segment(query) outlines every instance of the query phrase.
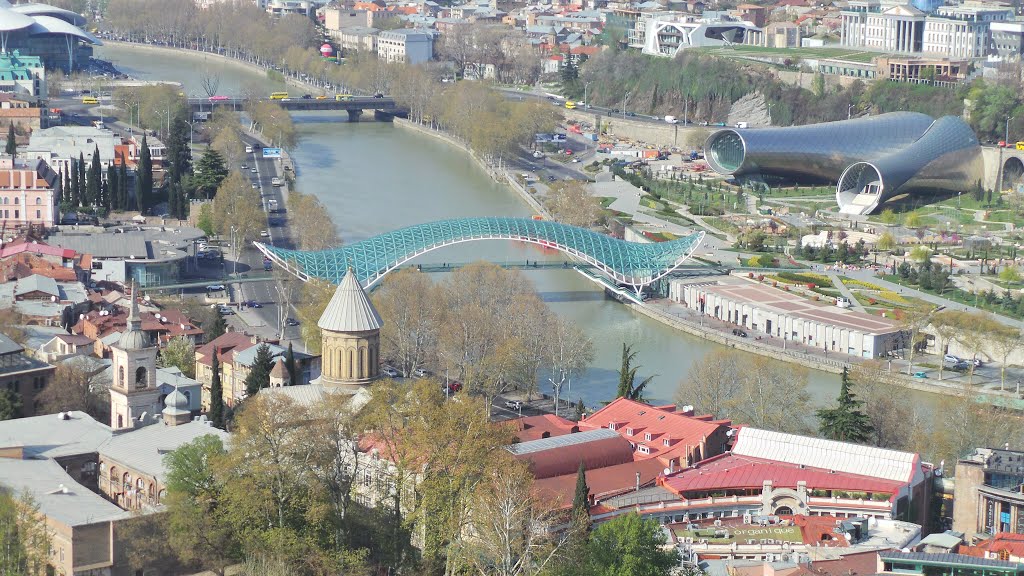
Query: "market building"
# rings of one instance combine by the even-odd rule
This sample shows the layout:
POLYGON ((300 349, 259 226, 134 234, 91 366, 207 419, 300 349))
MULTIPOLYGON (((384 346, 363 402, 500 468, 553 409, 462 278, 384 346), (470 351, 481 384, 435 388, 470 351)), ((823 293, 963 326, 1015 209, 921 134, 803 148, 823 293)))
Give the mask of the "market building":
POLYGON ((953 529, 969 535, 993 535, 999 533, 1024 534, 1024 452, 1006 449, 976 448, 972 454, 959 460, 956 465, 954 488, 953 529))

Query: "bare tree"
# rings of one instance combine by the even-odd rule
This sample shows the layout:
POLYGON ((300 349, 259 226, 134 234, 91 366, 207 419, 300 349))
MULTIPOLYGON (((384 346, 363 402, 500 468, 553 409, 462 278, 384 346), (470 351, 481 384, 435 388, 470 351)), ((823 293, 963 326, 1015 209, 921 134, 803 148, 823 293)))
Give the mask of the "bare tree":
POLYGON ((201 85, 207 97, 212 97, 218 94, 220 83, 220 75, 212 72, 208 67, 203 72, 200 79, 201 81, 201 85))
POLYGON ((39 412, 46 414, 68 411, 84 411, 95 417, 99 416, 103 409, 102 391, 97 382, 98 372, 83 359, 73 358, 59 364, 50 383, 37 397, 40 407, 39 412))
POLYGON ((733 350, 717 348, 692 365, 686 378, 680 382, 675 398, 678 405, 692 405, 701 413, 711 414, 717 417, 725 417, 728 411, 729 402, 739 395, 746 370, 744 365, 749 357, 733 350))
POLYGON ((1009 358, 1015 351, 1019 350, 1024 342, 1024 335, 1019 329, 1008 326, 999 326, 991 332, 989 345, 994 354, 1000 361, 1000 390, 1004 390, 1005 386, 1005 375, 1009 358))
POLYGON ((571 387, 571 380, 574 375, 583 373, 592 361, 594 355, 592 342, 578 326, 573 323, 561 318, 555 318, 548 332, 548 339, 546 349, 546 354, 548 366, 548 381, 552 384, 555 394, 555 415, 558 415, 561 387, 567 384, 571 387))

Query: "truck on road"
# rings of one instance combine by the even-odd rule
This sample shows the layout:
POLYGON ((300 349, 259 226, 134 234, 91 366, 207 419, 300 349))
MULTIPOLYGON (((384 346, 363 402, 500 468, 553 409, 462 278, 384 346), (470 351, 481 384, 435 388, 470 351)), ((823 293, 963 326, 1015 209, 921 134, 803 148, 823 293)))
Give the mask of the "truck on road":
POLYGON ((271 212, 276 212, 278 209, 278 203, 276 199, 269 199, 267 205, 268 203, 268 211, 271 212))

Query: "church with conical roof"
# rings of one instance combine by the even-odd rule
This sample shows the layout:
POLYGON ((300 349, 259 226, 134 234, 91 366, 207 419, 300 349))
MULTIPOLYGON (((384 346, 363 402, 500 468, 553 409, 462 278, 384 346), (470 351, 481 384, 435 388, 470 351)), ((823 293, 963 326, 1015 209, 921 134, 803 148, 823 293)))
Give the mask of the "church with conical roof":
POLYGON ((321 333, 321 375, 306 386, 288 386, 266 389, 264 393, 282 394, 302 403, 311 404, 321 398, 324 393, 343 393, 353 395, 353 403, 365 402, 369 385, 380 376, 380 331, 384 324, 379 314, 350 268, 339 284, 318 322, 321 333))

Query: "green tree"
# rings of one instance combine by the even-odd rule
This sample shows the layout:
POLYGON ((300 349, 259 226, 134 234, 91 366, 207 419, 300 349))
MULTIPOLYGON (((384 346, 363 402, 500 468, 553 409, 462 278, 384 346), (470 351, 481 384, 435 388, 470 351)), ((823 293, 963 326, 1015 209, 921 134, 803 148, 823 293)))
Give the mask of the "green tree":
POLYGON ((633 350, 631 345, 623 343, 623 347, 621 365, 619 372, 619 383, 616 397, 639 401, 644 401, 643 391, 646 387, 653 379, 654 375, 649 376, 638 383, 636 381, 639 365, 634 366, 633 364, 638 352, 633 350))
POLYGON ((87 193, 92 204, 96 206, 103 206, 103 200, 101 192, 102 182, 102 175, 100 163, 100 157, 97 143, 92 155, 86 179, 87 193))
POLYGON ((28 492, 16 496, 0 485, 0 574, 14 576, 42 576, 47 573, 49 549, 52 542, 52 534, 39 512, 39 506, 28 492))
POLYGON ((78 176, 79 173, 77 160, 71 158, 69 165, 70 168, 69 173, 70 202, 73 207, 77 208, 82 205, 82 196, 81 183, 78 176))
POLYGON ((854 394, 850 392, 851 382, 848 369, 844 367, 841 382, 841 389, 837 400, 838 404, 835 408, 818 409, 817 414, 819 421, 819 430, 822 436, 834 440, 857 443, 865 443, 870 440, 873 429, 870 419, 867 415, 860 411, 863 401, 857 400, 854 394))
POLYGON ((57 176, 54 182, 54 201, 57 206, 59 206, 64 203, 64 176, 62 172, 58 172, 57 176))
POLYGON ((210 398, 209 417, 215 427, 225 430, 225 408, 223 398, 223 389, 221 381, 219 358, 214 350, 212 364, 212 377, 210 391, 210 398))
POLYGON ((578 468, 577 479, 572 507, 573 521, 576 525, 584 530, 589 531, 591 522, 590 515, 589 493, 590 491, 586 481, 586 470, 584 462, 581 460, 578 468))
POLYGON ((290 341, 285 358, 285 368, 287 372, 289 381, 288 380, 289 385, 294 385, 298 384, 297 371, 297 367, 294 355, 292 343, 290 341))
POLYGON ((262 389, 269 387, 269 380, 274 361, 267 344, 263 343, 258 346, 256 350, 255 358, 245 379, 246 392, 248 397, 253 397, 262 389))
POLYGON ((166 144, 166 161, 169 179, 172 184, 180 184, 185 176, 191 173, 191 152, 189 140, 189 127, 182 114, 176 114, 171 122, 171 127, 166 144))
POLYGON ((9 130, 8 132, 5 153, 11 156, 15 156, 17 152, 17 147, 15 130, 13 122, 9 126, 9 130))
POLYGON ((112 161, 107 168, 104 196, 104 206, 110 211, 119 209, 118 189, 118 172, 116 167, 112 161))
POLYGON ((900 217, 891 209, 884 209, 880 216, 881 221, 885 224, 890 225, 894 225, 899 223, 900 217))
POLYGON ((226 162, 222 154, 212 147, 208 147, 195 166, 195 175, 193 182, 197 194, 202 194, 206 199, 210 199, 216 192, 221 183, 229 173, 226 162))
POLYGON ((164 367, 176 367, 185 375, 190 378, 195 378, 195 346, 192 340, 184 336, 179 336, 170 340, 166 346, 160 350, 160 365, 164 367))
POLYGON ((932 251, 925 246, 917 246, 911 250, 909 256, 913 260, 922 263, 929 261, 932 255, 932 251))
POLYGON ((151 155, 146 136, 144 134, 140 147, 139 158, 136 176, 137 183, 136 192, 138 196, 137 202, 140 212, 151 200, 153 189, 153 167, 151 155))
POLYGON ((21 417, 22 400, 19 394, 9 389, 5 388, 0 391, 0 421, 12 419, 21 417))
POLYGON ((876 243, 876 249, 883 251, 889 251, 896 247, 897 242, 893 234, 887 231, 880 235, 876 243))
POLYGON ((129 196, 128 187, 129 181, 126 163, 126 158, 122 156, 119 168, 118 179, 118 189, 117 196, 119 199, 119 206, 118 210, 124 211, 129 209, 129 196))
POLYGON ((227 326, 223 316, 219 314, 215 314, 209 325, 203 327, 206 339, 208 342, 213 340, 224 334, 226 331, 227 326))
POLYGON ((226 455, 226 451, 219 437, 211 434, 201 436, 165 455, 163 460, 167 471, 166 490, 168 544, 184 562, 197 562, 214 569, 217 574, 224 574, 224 568, 241 558, 239 543, 229 524, 225 521, 224 486, 218 479, 216 470, 226 455))
POLYGON ((1013 265, 1009 265, 1002 269, 999 274, 999 279, 1011 285, 1020 282, 1022 277, 1019 268, 1013 265))
POLYGON ((200 204, 199 213, 196 222, 196 226, 205 233, 208 237, 214 235, 216 231, 213 214, 212 204, 208 202, 200 204))
POLYGON ((679 563, 678 553, 673 549, 665 550, 666 539, 657 520, 641 518, 637 513, 627 513, 602 524, 593 531, 587 548, 586 569, 583 573, 598 576, 664 576, 679 563))
POLYGON ((77 172, 78 186, 80 194, 81 204, 84 206, 91 206, 95 203, 95 198, 91 196, 86 173, 86 164, 84 160, 84 152, 80 151, 80 155, 76 164, 77 172))

